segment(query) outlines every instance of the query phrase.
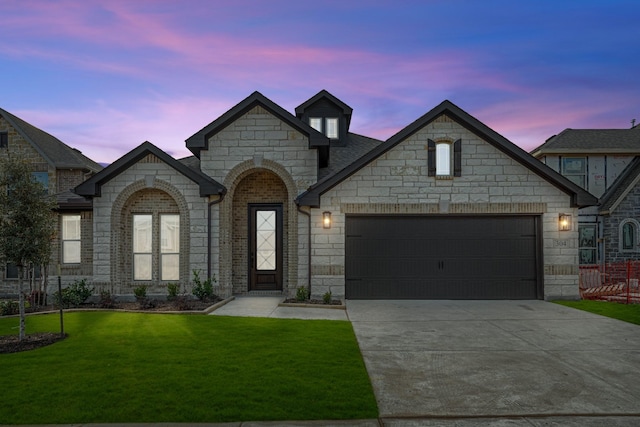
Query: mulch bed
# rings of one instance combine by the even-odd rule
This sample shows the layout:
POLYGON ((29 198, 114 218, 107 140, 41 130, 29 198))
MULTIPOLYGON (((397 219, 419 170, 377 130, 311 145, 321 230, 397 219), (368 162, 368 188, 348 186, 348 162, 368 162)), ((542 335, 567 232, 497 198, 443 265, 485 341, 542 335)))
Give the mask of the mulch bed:
POLYGON ((13 353, 31 350, 47 346, 65 338, 59 333, 35 333, 24 336, 26 337, 20 342, 18 335, 0 336, 0 354, 13 353))

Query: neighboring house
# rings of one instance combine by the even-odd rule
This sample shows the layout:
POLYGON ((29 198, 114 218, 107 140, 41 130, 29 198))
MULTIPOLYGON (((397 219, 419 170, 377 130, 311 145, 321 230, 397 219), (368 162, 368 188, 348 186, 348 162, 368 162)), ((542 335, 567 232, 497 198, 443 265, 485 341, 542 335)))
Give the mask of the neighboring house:
MULTIPOLYGON (((60 265, 64 274, 92 276, 93 248, 90 237, 92 233, 92 214, 90 201, 73 194, 70 190, 103 168, 100 165, 85 156, 79 151, 68 146, 55 137, 28 123, 5 110, 0 109, 0 157, 13 156, 27 160, 31 165, 34 177, 43 184, 49 194, 56 196, 59 214, 59 230, 58 237, 54 242, 54 255, 50 266, 60 265), (81 245, 81 233, 84 240, 81 245)), ((0 273, 0 295, 14 293, 18 272, 16 266, 8 265, 0 273)))
POLYGON ((640 125, 627 129, 568 129, 548 139, 544 144, 532 151, 532 155, 601 199, 598 206, 588 207, 579 210, 579 229, 580 265, 591 265, 640 258, 640 205, 638 179, 640 161, 636 156, 640 156, 640 125))
POLYGON ((324 90, 295 109, 295 116, 256 91, 185 141, 194 157, 178 161, 147 141, 76 187, 75 192, 93 203, 93 285, 118 294, 131 294, 134 286, 150 285, 149 293, 166 294, 167 282, 190 283, 193 269, 216 279, 220 296, 266 292, 293 295, 298 287, 309 287, 315 297, 330 291, 336 297, 368 299, 385 298, 499 299, 578 298, 578 266, 577 227, 562 221, 577 217, 579 208, 595 205, 598 200, 578 185, 537 160, 447 100, 384 142, 349 132, 353 109, 324 90))

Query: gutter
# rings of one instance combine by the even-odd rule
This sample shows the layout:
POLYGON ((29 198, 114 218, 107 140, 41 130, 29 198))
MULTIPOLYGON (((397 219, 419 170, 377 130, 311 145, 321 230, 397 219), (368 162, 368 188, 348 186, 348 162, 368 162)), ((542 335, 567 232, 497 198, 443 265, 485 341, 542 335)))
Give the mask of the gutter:
POLYGON ((298 212, 308 217, 308 227, 307 231, 308 239, 308 252, 307 256, 308 270, 308 276, 307 285, 309 294, 309 298, 311 298, 311 247, 312 243, 311 238, 311 216, 310 212, 305 212, 307 211, 302 210, 302 207, 298 205, 297 208, 298 212))

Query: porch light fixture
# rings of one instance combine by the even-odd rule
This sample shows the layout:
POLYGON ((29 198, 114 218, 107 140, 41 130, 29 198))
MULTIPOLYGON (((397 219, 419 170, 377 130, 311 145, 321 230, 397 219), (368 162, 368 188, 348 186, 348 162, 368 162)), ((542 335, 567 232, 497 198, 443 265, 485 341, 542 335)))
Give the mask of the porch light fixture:
POLYGON ((323 228, 325 229, 327 229, 331 228, 331 212, 327 211, 324 211, 322 215, 322 220, 323 228))
POLYGON ((570 231, 571 229, 571 214, 559 214, 559 230, 562 231, 570 231))

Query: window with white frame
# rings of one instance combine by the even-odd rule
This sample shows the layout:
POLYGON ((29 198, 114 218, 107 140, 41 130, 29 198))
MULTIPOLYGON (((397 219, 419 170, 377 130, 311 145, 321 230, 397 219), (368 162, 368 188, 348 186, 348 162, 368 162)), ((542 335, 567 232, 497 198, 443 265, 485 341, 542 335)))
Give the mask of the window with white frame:
POLYGON ((313 117, 309 119, 309 125, 316 130, 320 132, 323 132, 322 125, 322 118, 313 117))
POLYGON ((451 176, 452 164, 452 150, 451 143, 447 142, 436 142, 436 176, 451 176))
POLYGON ((328 138, 333 139, 337 139, 339 134, 338 129, 338 118, 326 118, 326 131, 325 133, 328 138))
POLYGON ((152 229, 152 215, 148 214, 134 214, 133 219, 133 280, 152 280, 152 251, 153 247, 152 242, 153 238, 152 229))
POLYGON ((81 262, 81 215, 63 215, 61 218, 62 222, 61 227, 61 236, 62 243, 61 247, 62 253, 62 264, 76 264, 81 262))
POLYGON ((619 248, 621 252, 634 252, 638 251, 638 230, 640 229, 640 225, 637 220, 631 219, 625 219, 620 223, 619 230, 619 248))
POLYGON ((133 255, 133 279, 137 281, 147 281, 152 280, 171 281, 180 279, 180 214, 162 214, 158 215, 146 214, 134 214, 132 219, 133 255))
POLYGON ((170 280, 179 280, 179 250, 180 222, 179 215, 175 214, 162 214, 160 217, 160 264, 161 280, 165 281, 170 280))

